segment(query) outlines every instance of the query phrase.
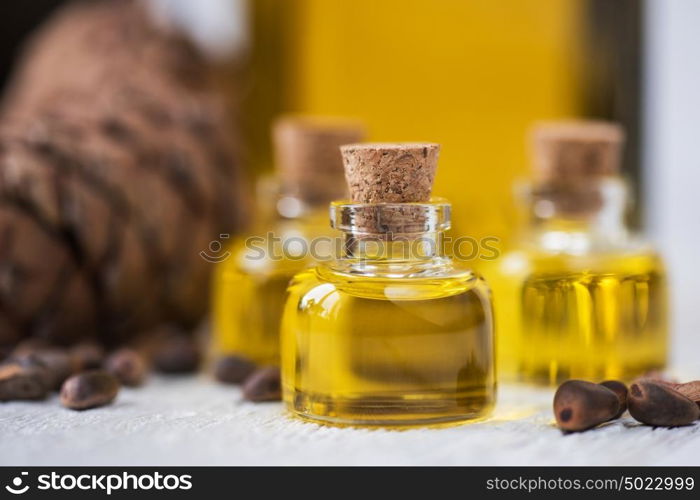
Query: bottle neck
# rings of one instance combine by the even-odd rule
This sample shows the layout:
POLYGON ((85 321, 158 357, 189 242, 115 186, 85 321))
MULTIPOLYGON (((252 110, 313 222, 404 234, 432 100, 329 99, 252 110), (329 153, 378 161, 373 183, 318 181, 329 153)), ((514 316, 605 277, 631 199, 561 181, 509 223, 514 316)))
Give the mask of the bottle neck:
POLYGON ((525 235, 529 241, 547 250, 582 252, 597 247, 618 245, 626 241, 629 234, 625 218, 628 205, 628 195, 627 188, 623 180, 618 178, 609 178, 598 182, 583 186, 568 187, 551 185, 545 186, 532 185, 521 188, 526 204, 527 221, 525 235))
POLYGON ((268 226, 272 223, 284 223, 288 221, 292 223, 310 221, 314 223, 321 222, 326 228, 328 223, 328 205, 331 201, 326 198, 321 199, 311 198, 306 198, 285 188, 276 175, 267 175, 259 179, 256 184, 256 195, 257 203, 256 209, 259 225, 268 226))
POLYGON ((442 268, 449 261, 444 252, 444 235, 450 224, 450 205, 439 200, 427 203, 362 204, 335 203, 331 204, 331 221, 334 228, 342 231, 342 247, 339 257, 334 264, 336 268, 354 273, 385 275, 402 275, 416 273, 424 273, 432 269, 442 268))
POLYGON ((444 231, 434 231, 421 233, 392 235, 388 236, 384 234, 360 234, 346 231, 343 235, 343 246, 341 258, 380 262, 416 262, 445 257, 443 246, 444 240, 444 231))

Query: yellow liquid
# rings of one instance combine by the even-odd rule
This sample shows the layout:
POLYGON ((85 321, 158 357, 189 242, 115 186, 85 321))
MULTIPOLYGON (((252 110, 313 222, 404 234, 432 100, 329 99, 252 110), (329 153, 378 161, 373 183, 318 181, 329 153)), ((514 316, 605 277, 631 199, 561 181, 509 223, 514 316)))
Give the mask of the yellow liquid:
POLYGON ((252 90, 244 116, 255 137, 249 143, 257 169, 269 168, 268 139, 270 118, 281 111, 358 117, 367 123, 371 141, 432 141, 441 143, 440 168, 434 194, 453 200, 454 234, 476 237, 495 236, 505 242, 511 234, 516 211, 510 188, 514 179, 525 174, 527 163, 523 138, 535 120, 577 116, 584 111, 581 73, 585 63, 583 38, 588 6, 587 0, 257 0, 252 3, 254 44, 252 90), (465 165, 477 166, 469 171, 469 182, 465 182, 465 165))
POLYGON ((390 426, 432 425, 462 422, 487 415, 494 404, 495 387, 492 314, 488 289, 482 280, 469 271, 457 272, 445 277, 392 279, 348 275, 320 266, 298 274, 291 284, 282 327, 282 365, 284 400, 291 413, 304 419, 337 425, 390 426))
MULTIPOLYGON (((273 244, 273 250, 262 256, 258 248, 268 248, 268 243, 255 241, 256 250, 246 249, 245 239, 238 239, 227 250, 231 256, 216 266, 213 279, 212 315, 215 350, 218 354, 229 354, 242 355, 261 365, 279 365, 280 348, 279 343, 280 323, 290 280, 298 272, 312 265, 314 261, 307 255, 304 259, 295 258, 294 248, 285 255, 281 248, 289 238, 300 238, 308 241, 315 235, 320 235, 319 220, 312 221, 289 221, 272 232, 281 240, 273 244)), ((327 232, 327 216, 323 214, 323 231, 327 232)))
POLYGON ((611 378, 629 380, 648 371, 663 369, 667 360, 668 331, 667 286, 663 265, 655 254, 644 251, 595 254, 584 256, 535 254, 522 251, 505 254, 497 263, 498 269, 486 273, 493 289, 497 316, 499 375, 502 379, 549 384, 555 384, 570 378, 598 381, 611 378))

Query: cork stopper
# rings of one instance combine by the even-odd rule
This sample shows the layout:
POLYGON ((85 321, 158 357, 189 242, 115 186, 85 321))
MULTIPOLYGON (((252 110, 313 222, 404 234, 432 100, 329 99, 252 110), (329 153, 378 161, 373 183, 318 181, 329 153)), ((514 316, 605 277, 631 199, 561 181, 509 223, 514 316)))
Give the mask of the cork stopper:
POLYGON ((333 200, 345 197, 347 193, 339 147, 344 144, 355 142, 363 139, 365 134, 364 126, 358 121, 340 118, 307 116, 287 116, 277 120, 273 125, 272 132, 276 167, 282 184, 282 189, 286 195, 297 197, 308 204, 315 205, 326 204, 333 200))
POLYGON ((615 175, 619 173, 622 151, 625 135, 621 126, 614 123, 599 121, 572 121, 568 122, 550 122, 537 125, 532 132, 532 148, 535 179, 540 182, 560 184, 573 184, 615 175))
POLYGON ((532 135, 535 195, 541 200, 547 200, 557 213, 579 218, 584 218, 595 214, 602 208, 604 201, 600 186, 602 181, 619 174, 625 136, 623 128, 618 124, 600 121, 543 122, 534 128, 532 135))
POLYGON ((352 201, 360 203, 396 203, 425 202, 429 201, 436 172, 440 145, 433 143, 366 143, 364 144, 349 144, 341 147, 345 174, 352 201))
MULTIPOLYGON (((369 235, 383 239, 393 240, 396 234, 416 234, 425 230, 426 212, 423 206, 410 204, 430 201, 432 187, 436 172, 438 155, 440 147, 434 143, 366 143, 344 145, 341 149, 350 196, 353 202, 369 205, 358 210, 352 223, 358 233, 369 235)), ((342 221, 348 225, 351 221, 342 221)))

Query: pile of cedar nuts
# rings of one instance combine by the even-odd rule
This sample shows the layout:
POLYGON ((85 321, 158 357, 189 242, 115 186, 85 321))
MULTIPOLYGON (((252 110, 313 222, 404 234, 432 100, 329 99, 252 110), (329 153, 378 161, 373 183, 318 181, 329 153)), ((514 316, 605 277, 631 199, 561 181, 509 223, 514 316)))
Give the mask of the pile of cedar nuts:
MULTIPOLYGON (((21 342, 8 353, 0 353, 0 401, 42 400, 54 391, 58 391, 60 402, 64 407, 76 410, 84 410, 104 406, 113 402, 122 386, 135 387, 142 386, 151 371, 167 374, 183 374, 196 372, 202 364, 201 351, 191 333, 169 325, 153 335, 157 340, 149 344, 130 347, 120 347, 110 352, 97 342, 87 341, 71 347, 60 347, 34 339, 21 342)), ((251 402, 280 400, 280 380, 278 367, 258 367, 246 359, 232 356, 220 359, 216 365, 214 375, 221 382, 229 384, 242 384, 243 397, 251 402)))
POLYGON ((700 418, 700 381, 677 383, 661 377, 644 377, 635 381, 628 387, 620 381, 610 380, 598 384, 581 380, 569 380, 563 383, 555 393, 553 407, 557 424, 562 430, 572 432, 588 430, 606 422, 619 418, 627 410, 633 418, 644 424, 661 427, 673 427, 689 425, 700 418))

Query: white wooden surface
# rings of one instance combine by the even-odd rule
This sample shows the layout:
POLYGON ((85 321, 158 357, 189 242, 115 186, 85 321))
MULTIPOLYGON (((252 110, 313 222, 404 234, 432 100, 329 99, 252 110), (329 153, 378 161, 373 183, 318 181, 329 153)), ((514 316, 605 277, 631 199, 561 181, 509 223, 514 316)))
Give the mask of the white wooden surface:
POLYGON ((385 431, 327 428, 290 419, 279 403, 253 404, 241 401, 238 389, 219 385, 202 376, 151 380, 144 388, 123 390, 113 406, 84 412, 76 412, 61 408, 55 397, 44 402, 0 403, 0 465, 148 465, 355 464, 479 465, 498 464, 523 465, 618 464, 622 465, 683 464, 700 465, 700 425, 674 429, 655 429, 640 425, 628 417, 599 429, 580 434, 564 435, 554 427, 551 411, 551 391, 514 387, 502 388, 499 405, 493 417, 485 422, 438 430, 385 431))

